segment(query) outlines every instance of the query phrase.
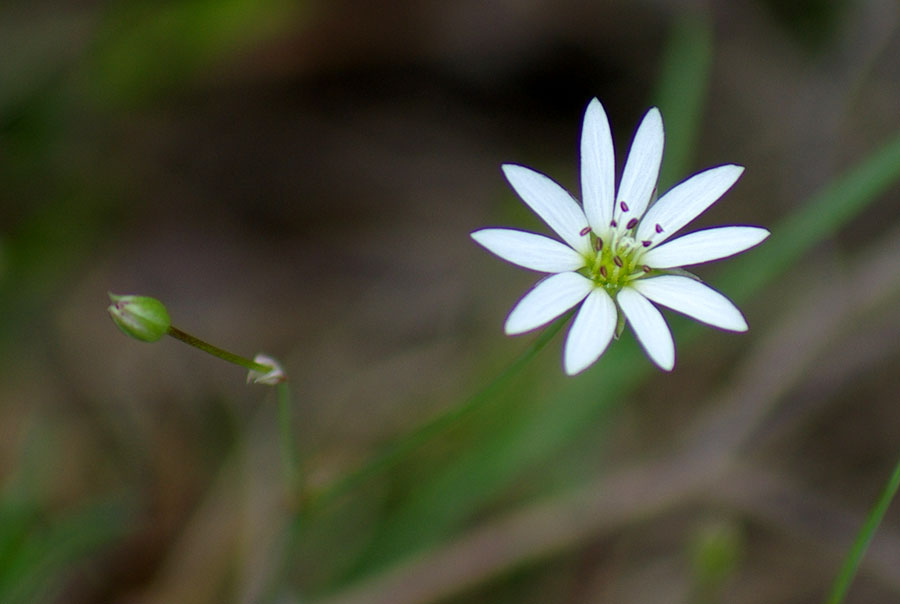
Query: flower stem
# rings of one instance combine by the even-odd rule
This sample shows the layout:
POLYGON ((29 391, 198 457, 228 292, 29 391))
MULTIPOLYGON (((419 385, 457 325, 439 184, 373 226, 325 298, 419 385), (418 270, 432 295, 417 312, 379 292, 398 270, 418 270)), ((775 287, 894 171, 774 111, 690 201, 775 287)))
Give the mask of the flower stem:
POLYGON ((869 545, 892 500, 900 487, 900 462, 899 460, 881 495, 875 505, 870 511, 833 585, 827 604, 839 604, 843 601, 869 545))
POLYGON ((282 470, 284 475, 286 490, 295 501, 300 487, 300 463, 299 454, 293 432, 292 403, 290 389, 284 382, 277 385, 278 412, 279 416, 278 421, 280 430, 280 444, 282 463, 282 470))
MULTIPOLYGON (((461 404, 446 411, 430 420, 386 447, 362 466, 340 478, 318 493, 303 493, 301 500, 302 506, 286 528, 283 554, 262 601, 267 602, 273 601, 289 569, 301 539, 308 515, 323 508, 348 493, 374 475, 391 467, 405 456, 460 419, 482 407, 509 380, 523 369, 550 341, 561 329, 571 317, 571 311, 544 330, 526 350, 484 387, 461 404)), ((288 438, 286 428, 282 424, 282 439, 288 438)), ((282 450, 285 455, 290 450, 283 446, 282 450)))
POLYGON ((393 443, 387 446, 361 467, 347 474, 316 494, 311 494, 304 511, 308 513, 325 506, 364 482, 373 475, 390 467, 409 453, 425 443, 434 436, 490 401, 492 396, 511 378, 522 370, 547 344, 569 319, 572 313, 570 312, 545 329, 537 339, 504 370, 484 387, 461 404, 451 408, 431 419, 393 443))
POLYGON ((258 363, 244 357, 234 354, 212 345, 189 334, 173 326, 169 326, 166 333, 170 336, 221 359, 226 361, 263 374, 268 373, 274 369, 271 366, 258 363))

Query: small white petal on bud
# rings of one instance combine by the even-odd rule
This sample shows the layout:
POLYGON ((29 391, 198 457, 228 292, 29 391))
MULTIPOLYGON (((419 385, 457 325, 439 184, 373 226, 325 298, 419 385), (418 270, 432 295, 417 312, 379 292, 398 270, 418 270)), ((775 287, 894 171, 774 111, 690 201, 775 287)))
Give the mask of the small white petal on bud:
POLYGON ((287 376, 279 363, 270 356, 261 353, 256 355, 253 359, 255 363, 271 367, 271 370, 266 373, 252 370, 248 373, 247 379, 247 383, 251 382, 268 385, 276 385, 287 380, 287 376))

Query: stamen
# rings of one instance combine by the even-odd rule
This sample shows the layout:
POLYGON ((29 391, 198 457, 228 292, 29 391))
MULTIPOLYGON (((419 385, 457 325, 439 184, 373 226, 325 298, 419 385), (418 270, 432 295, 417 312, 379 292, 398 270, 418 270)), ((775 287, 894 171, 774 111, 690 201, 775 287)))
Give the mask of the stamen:
POLYGON ((642 268, 645 273, 650 273, 652 269, 647 265, 643 265, 642 268))
POLYGON ((620 207, 622 211, 623 212, 627 212, 629 211, 629 207, 626 203, 625 201, 620 201, 620 207))
POLYGON ((616 220, 611 220, 610 225, 612 227, 617 227, 617 223, 616 220))
POLYGON ((604 279, 608 277, 608 272, 606 268, 606 266, 601 266, 599 270, 599 271, 601 275, 604 279))
POLYGON ((637 224, 638 223, 638 219, 636 218, 632 218, 626 225, 626 229, 630 230, 634 228, 637 224))
POLYGON ((579 236, 584 236, 588 234, 591 230, 591 228, 592 227, 588 226, 582 229, 579 234, 581 235, 579 236))
POLYGON ((644 247, 649 247, 652 243, 652 241, 648 240, 645 240, 641 242, 644 247))
POLYGON ((657 223, 655 226, 655 229, 657 233, 662 233, 663 231, 663 229, 661 225, 657 223))
POLYGON ((620 268, 624 266, 624 264, 621 258, 617 255, 613 259, 616 266, 620 267, 620 268))
POLYGON ((603 241, 601 238, 597 237, 594 243, 594 249, 598 252, 602 251, 603 245, 603 241))

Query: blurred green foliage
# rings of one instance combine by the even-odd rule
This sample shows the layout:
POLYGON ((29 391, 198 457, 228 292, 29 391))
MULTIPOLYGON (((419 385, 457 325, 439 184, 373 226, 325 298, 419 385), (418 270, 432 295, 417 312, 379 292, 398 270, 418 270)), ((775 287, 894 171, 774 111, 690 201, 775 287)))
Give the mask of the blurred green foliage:
POLYGON ((139 0, 112 4, 100 25, 86 64, 90 95, 102 100, 124 105, 152 102, 171 92, 204 76, 204 71, 215 67, 227 57, 236 56, 240 50, 272 37, 299 23, 301 13, 307 9, 309 3, 302 0, 190 0, 157 2, 139 0))
MULTIPOLYGON (((99 269, 122 241, 148 236, 134 217, 144 211, 131 158, 123 158, 116 140, 123 125, 158 119, 168 108, 214 91, 231 68, 253 72, 262 56, 301 63, 296 39, 270 55, 259 50, 285 36, 301 39, 338 5, 284 0, 187 0, 179 2, 127 1, 56 15, 37 13, 30 35, 11 36, 24 50, 0 58, 0 222, 0 336, 10 384, 22 365, 44 358, 46 381, 80 384, 91 378, 63 369, 58 331, 70 293, 99 269)), ((378 455, 344 464, 330 479, 293 494, 266 528, 278 532, 274 547, 246 566, 266 566, 266 595, 331 596, 378 578, 408 561, 450 545, 466 532, 528 505, 563 497, 608 471, 610 443, 620 428, 624 410, 653 385, 653 370, 630 336, 616 343, 596 368, 575 380, 562 380, 555 349, 546 352, 463 414, 456 406, 417 430, 411 421, 378 455)), ((140 517, 172 492, 183 515, 204 516, 203 497, 221 500, 212 476, 221 471, 236 492, 246 488, 243 474, 228 474, 229 464, 257 446, 248 412, 208 391, 185 394, 194 406, 177 412, 178 388, 193 383, 182 376, 158 394, 159 409, 104 410, 107 403, 79 391, 59 409, 10 389, 6 412, 16 419, 16 403, 35 415, 86 416, 109 463, 117 469, 63 503, 46 494, 54 489, 27 480, 31 462, 16 442, 5 453, 19 471, 5 473, 0 494, 0 602, 65 601, 74 583, 96 597, 129 597, 165 574, 161 558, 179 559, 184 516, 159 529, 160 542, 146 547, 150 566, 115 594, 107 560, 142 530, 140 517), (153 455, 170 455, 169 465, 185 473, 148 477, 153 455), (201 452, 182 461, 179 437, 201 452), (228 437, 210 437, 228 421, 228 437), (161 428, 146 419, 158 412, 161 428)), ((717 272, 714 284, 740 303, 783 294, 811 252, 872 209, 900 181, 900 135, 879 130, 885 141, 861 160, 775 224, 771 241, 717 272)), ((656 82, 645 105, 659 104, 666 120, 667 150, 660 183, 662 191, 694 169, 705 132, 710 90, 726 88, 717 78, 715 12, 672 12, 644 19, 665 34, 656 82)), ((384 23, 358 5, 348 9, 362 72, 399 56, 397 71, 428 62, 444 47, 449 58, 436 71, 457 82, 471 68, 485 84, 506 61, 528 63, 530 54, 516 55, 504 45, 474 67, 460 63, 468 50, 451 35, 429 39, 435 24, 404 4, 379 8, 384 23), (433 43, 405 56, 409 30, 433 43), (386 45, 381 54, 368 51, 369 34, 386 45)), ((849 2, 760 3, 812 50, 826 46, 840 29, 849 2)), ((741 569, 746 534, 730 525, 696 536, 693 578, 717 588, 741 569)), ((344 110, 357 107, 364 93, 352 97, 316 125, 323 139, 289 145, 274 154, 288 155, 308 146, 312 155, 343 137, 375 138, 379 128, 362 129, 344 110), (328 130, 347 120, 347 130, 328 130)), ((420 159, 405 139, 423 135, 403 128, 359 162, 372 171, 389 171, 397 157, 420 159)), ((480 350, 463 337, 478 359, 465 382, 491 384, 509 348, 480 350)), ((533 560, 558 555, 556 551, 531 554, 508 578, 510 599, 526 593, 533 560)), ((698 349, 697 338, 706 329, 677 319, 672 322, 680 352, 698 349)), ((67 455, 61 437, 43 434, 35 440, 48 466, 67 455)), ((220 589, 239 583, 238 558, 250 552, 231 542, 220 589)), ((304 424, 305 381, 291 382, 300 411, 281 410, 281 420, 304 424)), ((314 465, 317 452, 298 436, 303 459, 285 458, 286 474, 314 465)), ((434 126, 454 130, 442 96, 433 92, 412 100, 442 107, 434 126)), ((474 83, 456 92, 469 104, 498 109, 474 83)), ((326 87, 324 106, 342 90, 318 73, 301 84, 326 87)), ((436 391, 413 402, 431 410, 446 405, 445 393, 436 391)), ((415 105, 400 91, 395 112, 408 119, 415 105)), ((209 530, 210 536, 254 531, 235 523, 209 530)), ((466 181, 469 164, 457 158, 456 179, 466 181)), ((416 172, 408 176, 411 192, 425 188, 416 172)), ((308 245, 314 246, 346 228, 342 223, 308 245)), ((414 208, 432 222, 444 220, 430 208, 414 208)), ((353 264, 355 259, 321 254, 336 265, 353 264)), ((263 405, 262 414, 275 430, 276 412, 263 405)), ((648 87, 642 81, 617 98, 627 98, 648 87)), ((396 115, 375 101, 368 112, 396 115)), ((423 173, 431 169, 427 159, 410 163, 423 173)), ((102 290, 98 292, 98 320, 104 325, 102 290)), ((302 180, 331 182, 312 170, 302 180)), ((253 164, 258 147, 251 147, 242 161, 253 164)), ((351 412, 365 418, 367 399, 351 412)), ((249 463, 248 476, 269 470, 249 463)), ((591 72, 583 77, 593 85, 602 78, 591 72)), ((112 373, 107 366, 90 367, 96 374, 112 373)), ((122 397, 141 401, 137 388, 122 397)), ((306 279, 300 270, 282 279, 306 279)), ((485 139, 501 135, 484 126, 485 139)), ((492 29, 487 17, 475 30, 492 29)), ((294 344, 316 350, 314 340, 294 344)), ((547 146, 556 163, 560 148, 547 146)), ((295 216, 284 201, 283 217, 295 216)), ((176 169, 167 164, 152 176, 176 169)), ((710 388, 723 376, 707 377, 710 388)))

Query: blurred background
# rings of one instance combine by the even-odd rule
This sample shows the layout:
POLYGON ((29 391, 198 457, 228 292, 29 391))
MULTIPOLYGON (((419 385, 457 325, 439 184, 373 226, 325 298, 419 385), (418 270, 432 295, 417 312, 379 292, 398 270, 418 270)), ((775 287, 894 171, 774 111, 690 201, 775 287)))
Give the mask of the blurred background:
MULTIPOLYGON (((766 603, 823 601, 860 524, 885 485, 900 449, 900 142, 900 10, 894 0, 514 1, 219 0, 76 2, 6 0, 0 14, 0 602, 489 602, 766 603), (741 257, 696 270, 743 308, 752 329, 735 336, 666 314, 676 334, 677 364, 673 374, 657 372, 627 333, 588 373, 567 379, 561 369, 562 332, 522 371, 503 382, 465 415, 420 438, 422 424, 456 410, 534 343, 536 336, 504 337, 503 317, 538 275, 508 265, 477 247, 467 234, 480 226, 509 226, 547 232, 507 187, 499 164, 521 162, 551 176, 578 196, 578 142, 584 108, 596 95, 611 118, 619 171, 636 125, 650 105, 661 106, 668 136, 660 190, 705 167, 732 162, 748 167, 737 187, 692 225, 759 224, 774 232, 769 242, 741 257), (107 291, 158 296, 180 328, 249 357, 262 350, 285 361, 300 472, 290 480, 283 470, 276 391, 244 383, 245 373, 169 339, 150 346, 124 337, 106 315, 107 291), (406 444, 382 466, 367 465, 397 442, 406 444)), ((846 601, 858 603, 900 602, 900 505, 889 511, 846 601)))

